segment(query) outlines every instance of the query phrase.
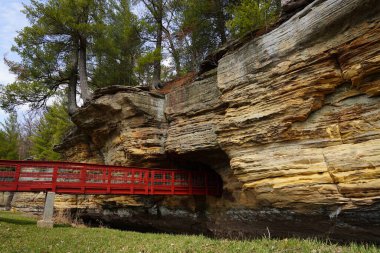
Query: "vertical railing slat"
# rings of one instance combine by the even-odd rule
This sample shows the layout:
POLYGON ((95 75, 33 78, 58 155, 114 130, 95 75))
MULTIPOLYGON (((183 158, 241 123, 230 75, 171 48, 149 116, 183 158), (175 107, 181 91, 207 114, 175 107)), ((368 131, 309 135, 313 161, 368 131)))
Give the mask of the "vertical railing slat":
POLYGON ((18 191, 19 184, 19 180, 21 172, 21 166, 22 165, 18 164, 17 163, 16 168, 14 180, 15 184, 14 187, 15 185, 14 191, 18 191))
POLYGON ((188 181, 189 191, 189 195, 192 195, 193 193, 193 187, 192 178, 192 174, 189 170, 188 175, 188 181))
POLYGON ((150 194, 153 195, 154 195, 154 192, 155 188, 154 190, 155 177, 155 173, 152 169, 151 174, 151 181, 150 179, 151 183, 151 189, 150 194))
POLYGON ((81 191, 84 195, 85 191, 86 179, 87 168, 85 165, 84 167, 80 169, 80 185, 81 191))
POLYGON ((144 176, 145 192, 146 195, 150 194, 149 193, 149 170, 146 170, 144 176))
POLYGON ((174 180, 175 174, 173 170, 171 173, 171 194, 174 194, 174 180))
POLYGON ((107 173, 107 194, 110 194, 111 190, 111 186, 112 176, 113 169, 112 168, 108 168, 107 171, 108 175, 107 173))
POLYGON ((52 191, 54 192, 56 191, 57 179, 58 171, 58 167, 56 166, 53 167, 52 182, 52 191))
POLYGON ((134 194, 135 178, 135 171, 133 168, 131 171, 131 184, 132 182, 131 187, 131 194, 134 194))

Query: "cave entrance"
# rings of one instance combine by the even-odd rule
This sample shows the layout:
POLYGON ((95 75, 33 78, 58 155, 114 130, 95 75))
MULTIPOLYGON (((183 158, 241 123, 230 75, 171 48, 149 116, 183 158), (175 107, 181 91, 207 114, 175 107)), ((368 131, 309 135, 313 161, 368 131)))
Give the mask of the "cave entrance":
POLYGON ((171 153, 167 155, 169 163, 168 166, 173 169, 179 169, 188 170, 193 173, 194 181, 196 181, 196 172, 204 173, 205 172, 211 176, 207 179, 209 184, 217 185, 217 189, 216 189, 219 194, 217 196, 221 196, 223 192, 223 175, 225 170, 229 168, 229 158, 223 151, 219 150, 214 150, 212 151, 193 152, 184 154, 171 153))

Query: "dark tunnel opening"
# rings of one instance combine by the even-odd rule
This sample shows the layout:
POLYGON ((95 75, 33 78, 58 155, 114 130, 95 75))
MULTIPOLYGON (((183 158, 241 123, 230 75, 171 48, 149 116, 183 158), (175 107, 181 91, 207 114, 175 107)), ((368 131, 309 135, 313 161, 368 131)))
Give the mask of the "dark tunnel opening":
POLYGON ((219 150, 211 150, 207 151, 203 151, 199 152, 197 151, 183 154, 171 153, 167 154, 169 164, 168 166, 173 169, 181 169, 188 170, 194 172, 206 172, 211 175, 212 175, 213 179, 217 180, 218 188, 219 186, 218 192, 220 193, 218 197, 222 196, 223 192, 223 186, 224 184, 223 175, 230 170, 229 158, 223 151, 219 150))

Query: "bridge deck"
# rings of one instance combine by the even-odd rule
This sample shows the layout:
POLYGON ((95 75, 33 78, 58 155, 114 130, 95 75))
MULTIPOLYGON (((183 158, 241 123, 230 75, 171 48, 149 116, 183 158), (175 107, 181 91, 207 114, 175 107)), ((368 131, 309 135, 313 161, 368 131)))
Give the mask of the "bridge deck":
POLYGON ((145 195, 214 195, 216 196, 221 194, 221 182, 219 177, 215 173, 203 171, 175 170, 163 169, 132 168, 128 167, 112 166, 78 163, 56 162, 26 161, 12 161, 0 160, 0 191, 23 192, 31 192, 50 191, 58 193, 77 194, 115 194, 124 195, 128 194, 145 195))

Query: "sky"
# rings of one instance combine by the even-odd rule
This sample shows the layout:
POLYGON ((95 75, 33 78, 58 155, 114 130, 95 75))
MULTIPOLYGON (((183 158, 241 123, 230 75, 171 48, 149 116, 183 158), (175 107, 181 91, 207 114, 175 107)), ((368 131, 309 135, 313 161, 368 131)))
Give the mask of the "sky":
MULTIPOLYGON (((5 65, 3 60, 4 56, 10 59, 17 59, 17 55, 11 53, 11 47, 14 42, 14 38, 19 30, 28 25, 27 20, 25 16, 21 11, 23 8, 22 3, 28 4, 30 0, 0 0, 0 84, 7 84, 12 82, 15 80, 15 76, 10 73, 7 66, 5 65)), ((5 112, 0 109, 0 122, 3 122, 6 116, 5 112)))

